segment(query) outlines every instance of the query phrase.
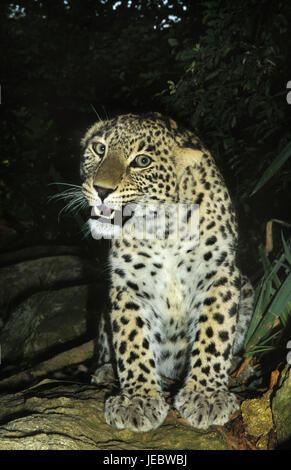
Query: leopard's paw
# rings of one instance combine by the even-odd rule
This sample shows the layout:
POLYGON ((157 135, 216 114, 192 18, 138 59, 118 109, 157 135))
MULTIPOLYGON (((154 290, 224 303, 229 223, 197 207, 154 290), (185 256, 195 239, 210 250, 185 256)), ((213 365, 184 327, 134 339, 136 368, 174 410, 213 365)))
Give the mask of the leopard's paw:
POLYGON ((193 391, 188 389, 182 389, 175 398, 175 406, 183 418, 187 420, 193 427, 200 429, 206 429, 212 425, 225 425, 229 420, 230 415, 239 409, 239 404, 235 395, 227 391, 218 391, 210 393, 193 391))
POLYGON ((153 396, 147 396, 135 395, 131 396, 125 393, 108 398, 105 404, 105 419, 108 424, 120 429, 129 429, 136 432, 144 432, 158 427, 164 420, 166 418, 169 406, 161 395, 157 394, 153 396))

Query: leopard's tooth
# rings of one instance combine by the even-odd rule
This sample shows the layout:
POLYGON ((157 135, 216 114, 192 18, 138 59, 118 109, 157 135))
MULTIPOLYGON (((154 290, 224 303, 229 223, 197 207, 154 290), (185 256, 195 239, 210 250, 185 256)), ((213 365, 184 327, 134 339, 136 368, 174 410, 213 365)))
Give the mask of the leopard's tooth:
POLYGON ((100 210, 96 207, 98 206, 92 206, 91 215, 92 216, 100 216, 101 214, 100 210))

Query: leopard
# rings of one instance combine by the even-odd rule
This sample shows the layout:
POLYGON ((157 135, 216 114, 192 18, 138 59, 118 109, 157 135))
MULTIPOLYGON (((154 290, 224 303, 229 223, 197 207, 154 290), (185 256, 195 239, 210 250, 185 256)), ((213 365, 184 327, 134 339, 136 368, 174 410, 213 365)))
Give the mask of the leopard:
POLYGON ((83 195, 92 213, 88 221, 92 237, 97 240, 108 239, 110 244, 108 259, 110 308, 99 320, 97 369, 94 375, 94 383, 99 384, 115 379, 118 383, 118 389, 106 398, 104 404, 104 415, 106 423, 118 429, 128 429, 135 432, 145 432, 155 429, 163 423, 171 406, 194 428, 204 430, 213 425, 225 425, 240 408, 239 399, 230 389, 230 373, 233 360, 243 348, 244 340, 253 312, 253 288, 248 278, 240 270, 238 260, 238 224, 234 205, 222 174, 211 153, 193 131, 175 120, 158 112, 149 112, 141 114, 123 114, 94 123, 87 131, 81 142, 82 152, 80 168, 83 195), (165 393, 165 380, 175 384, 172 405, 165 393), (181 215, 176 215, 182 207, 181 215))

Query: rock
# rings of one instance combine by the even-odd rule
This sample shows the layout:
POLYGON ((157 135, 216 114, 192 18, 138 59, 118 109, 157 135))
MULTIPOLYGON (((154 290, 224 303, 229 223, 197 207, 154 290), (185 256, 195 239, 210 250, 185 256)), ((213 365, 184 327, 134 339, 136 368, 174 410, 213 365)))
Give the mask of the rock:
POLYGON ((0 268, 0 306, 10 309, 11 305, 15 304, 32 293, 66 285, 72 285, 72 283, 88 282, 102 279, 102 272, 98 268, 96 262, 92 263, 78 256, 66 255, 58 256, 48 257, 25 261, 0 268))
POLYGON ((272 412, 276 430, 277 438, 279 445, 283 447, 288 442, 289 448, 291 448, 291 366, 287 364, 281 374, 281 377, 279 381, 278 388, 272 401, 272 412))
MULTIPOLYGON (((33 383, 37 383, 40 379, 49 375, 53 374, 54 378, 64 379, 64 373, 68 367, 71 371, 73 366, 78 365, 77 372, 82 374, 88 377, 88 368, 83 363, 93 357, 94 353, 94 341, 92 340, 78 346, 60 353, 52 357, 33 366, 9 376, 0 381, 0 391, 9 391, 22 388, 27 387, 33 383)), ((67 373, 65 373, 66 381, 68 378, 67 373)))
MULTIPOLYGON (((18 263, 29 260, 33 260, 39 258, 51 257, 55 256, 66 255, 82 255, 82 250, 79 246, 55 245, 37 245, 16 249, 12 251, 0 252, 0 267, 18 263)), ((1 220, 0 223, 1 226, 1 220)))
POLYGON ((29 254, 33 256, 46 255, 45 257, 27 260, 6 266, 0 268, 0 313, 7 307, 6 315, 2 316, 0 335, 1 353, 1 377, 7 378, 25 369, 30 370, 34 365, 45 361, 55 355, 79 345, 96 337, 98 317, 104 307, 107 291, 104 281, 104 275, 96 260, 91 261, 75 254, 59 254, 65 252, 77 252, 76 247, 36 247, 0 255, 0 261, 5 262, 13 260, 25 259, 29 254), (48 256, 53 250, 60 255, 56 256, 48 256))
POLYGON ((273 427, 272 415, 270 407, 270 396, 273 390, 270 390, 262 396, 258 398, 245 400, 241 405, 241 409, 244 425, 245 423, 246 433, 250 435, 258 438, 262 436, 266 436, 273 427))
POLYGON ((15 309, 2 329, 0 335, 0 339, 2 358, 2 368, 10 364, 18 364, 25 361, 34 359, 42 355, 47 355, 54 350, 60 351, 63 346, 86 336, 90 339, 94 336, 94 320, 96 329, 98 314, 104 306, 104 291, 103 286, 96 284, 80 285, 57 290, 41 292, 33 295, 23 302, 15 309), (92 317, 89 322, 90 312, 92 317), (91 306, 88 299, 91 299, 91 306))
POLYGON ((192 449, 211 450, 226 450, 227 446, 221 434, 215 430, 199 432, 188 426, 185 426, 178 421, 176 412, 171 411, 163 425, 152 431, 138 434, 128 430, 118 430, 105 423, 103 413, 105 394, 109 392, 108 388, 98 388, 94 386, 75 384, 62 384, 53 381, 13 395, 0 395, 0 450, 111 450, 161 450, 165 449, 182 450, 192 449))

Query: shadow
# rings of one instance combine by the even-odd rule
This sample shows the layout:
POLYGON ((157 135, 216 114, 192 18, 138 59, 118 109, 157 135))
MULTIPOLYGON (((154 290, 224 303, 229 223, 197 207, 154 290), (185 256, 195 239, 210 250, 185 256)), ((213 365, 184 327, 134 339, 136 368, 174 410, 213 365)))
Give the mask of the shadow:
POLYGON ((291 450, 291 438, 278 445, 275 449, 276 450, 291 450))
MULTIPOLYGON (((106 240, 94 240, 92 244, 92 241, 88 250, 92 263, 96 262, 96 266, 99 274, 97 282, 91 283, 88 286, 87 311, 87 330, 88 340, 94 340, 94 353, 92 358, 87 364, 90 374, 93 374, 97 366, 98 356, 98 344, 97 340, 98 336, 99 319, 103 313, 108 313, 110 309, 109 288, 110 282, 108 258, 110 245, 110 242, 106 240)), ((107 314, 105 318, 109 318, 107 314)))

